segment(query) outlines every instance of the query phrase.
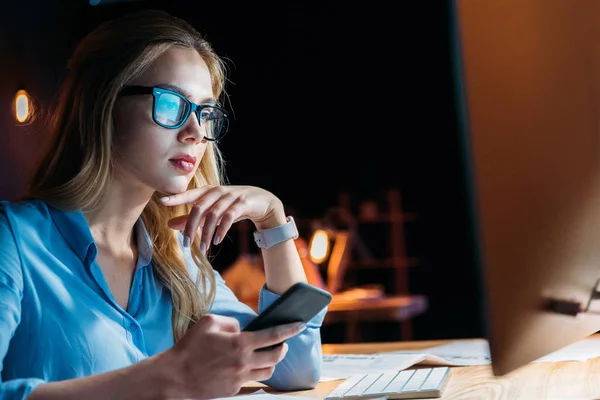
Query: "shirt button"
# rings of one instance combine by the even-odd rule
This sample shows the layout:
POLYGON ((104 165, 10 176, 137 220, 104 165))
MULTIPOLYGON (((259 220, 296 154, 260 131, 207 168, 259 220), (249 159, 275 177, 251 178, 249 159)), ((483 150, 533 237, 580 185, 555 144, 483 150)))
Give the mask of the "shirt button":
POLYGON ((137 329, 137 325, 135 323, 131 323, 130 328, 132 332, 135 332, 137 329))

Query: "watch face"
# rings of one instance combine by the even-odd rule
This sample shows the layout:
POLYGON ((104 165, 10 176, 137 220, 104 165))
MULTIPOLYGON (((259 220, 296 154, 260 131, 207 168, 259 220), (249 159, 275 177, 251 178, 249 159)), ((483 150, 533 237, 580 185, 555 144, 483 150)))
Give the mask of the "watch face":
POLYGON ((266 244, 264 240, 264 236, 262 233, 258 232, 254 232, 254 239, 256 243, 259 248, 265 248, 266 246, 266 244))

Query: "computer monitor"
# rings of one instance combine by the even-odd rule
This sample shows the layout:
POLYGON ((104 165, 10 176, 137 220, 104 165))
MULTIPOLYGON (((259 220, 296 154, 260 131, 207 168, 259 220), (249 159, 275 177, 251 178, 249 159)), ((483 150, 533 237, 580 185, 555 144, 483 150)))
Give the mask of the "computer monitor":
POLYGON ((462 115, 465 170, 470 188, 474 257, 481 278, 482 318, 490 348, 493 372, 497 376, 504 375, 536 359, 600 330, 600 302, 592 299, 600 273, 600 0, 492 0, 478 1, 464 0, 452 3, 456 21, 455 51, 456 78, 462 115))

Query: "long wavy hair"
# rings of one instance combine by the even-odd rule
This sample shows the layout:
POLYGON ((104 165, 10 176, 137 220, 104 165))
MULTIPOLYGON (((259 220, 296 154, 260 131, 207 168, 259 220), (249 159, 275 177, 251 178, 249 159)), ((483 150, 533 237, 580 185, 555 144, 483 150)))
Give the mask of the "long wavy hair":
MULTIPOLYGON (((68 73, 61 87, 56 108, 50 115, 48 127, 50 131, 49 144, 31 180, 25 198, 38 198, 66 210, 80 209, 84 212, 92 210, 100 204, 113 178, 115 163, 115 138, 113 122, 113 113, 117 97, 123 86, 140 76, 161 55, 175 46, 196 50, 207 64, 211 75, 213 95, 218 99, 224 92, 226 70, 225 64, 199 32, 186 22, 163 11, 148 10, 129 14, 101 24, 78 44, 68 64, 68 73)), ((190 252, 198 269, 197 280, 191 277, 176 232, 167 226, 167 220, 190 211, 191 206, 168 207, 161 205, 158 192, 154 194, 141 216, 154 244, 153 267, 161 281, 170 291, 173 305, 172 322, 174 338, 177 342, 197 320, 210 309, 215 293, 215 281, 213 269, 206 257, 199 249, 200 239, 195 240, 190 252)), ((224 181, 222 156, 213 141, 209 143, 196 173, 190 183, 189 188, 220 184, 224 181)))

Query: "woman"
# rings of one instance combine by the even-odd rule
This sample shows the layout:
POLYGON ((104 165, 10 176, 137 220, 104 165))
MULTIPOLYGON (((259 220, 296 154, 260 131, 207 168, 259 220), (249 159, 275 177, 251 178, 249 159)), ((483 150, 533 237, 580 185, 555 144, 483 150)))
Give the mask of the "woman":
POLYGON ((261 381, 279 390, 311 389, 320 377, 321 344, 319 330, 325 310, 307 324, 291 324, 254 333, 239 330, 257 314, 239 302, 210 265, 205 251, 219 243, 236 220, 250 219, 260 234, 271 228, 280 238, 262 250, 267 280, 261 292, 260 309, 264 309, 294 283, 307 281, 302 266, 281 201, 268 191, 255 187, 222 185, 221 159, 216 140, 222 134, 227 116, 217 102, 224 87, 224 67, 209 45, 189 24, 161 11, 143 11, 102 24, 81 42, 69 63, 69 70, 51 124, 51 143, 32 180, 27 197, 18 203, 1 202, 0 211, 0 354, 2 377, 0 399, 29 399, 214 398, 234 395, 245 381, 261 381), (253 351, 283 341, 287 343, 269 351, 253 351))

